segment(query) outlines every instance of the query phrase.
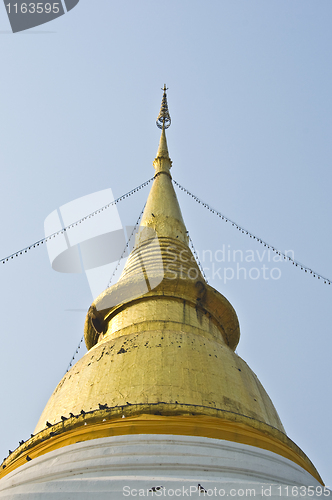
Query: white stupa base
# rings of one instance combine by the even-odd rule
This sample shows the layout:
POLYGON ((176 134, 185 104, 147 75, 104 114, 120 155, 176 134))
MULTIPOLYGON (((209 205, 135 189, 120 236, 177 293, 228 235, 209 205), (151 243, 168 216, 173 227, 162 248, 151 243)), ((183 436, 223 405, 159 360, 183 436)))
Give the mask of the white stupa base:
POLYGON ((220 440, 200 437, 161 435, 129 435, 90 440, 56 450, 33 460, 9 474, 0 480, 0 500, 117 500, 132 499, 138 497, 218 498, 227 497, 240 498, 245 497, 294 498, 332 498, 332 494, 317 494, 321 485, 306 471, 291 461, 271 452, 251 446, 220 440))

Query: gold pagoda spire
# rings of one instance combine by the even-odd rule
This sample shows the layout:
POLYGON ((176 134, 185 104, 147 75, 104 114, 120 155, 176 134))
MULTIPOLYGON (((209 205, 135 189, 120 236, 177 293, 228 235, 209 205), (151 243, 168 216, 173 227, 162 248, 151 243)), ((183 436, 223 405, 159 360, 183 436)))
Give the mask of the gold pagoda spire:
POLYGON ((189 241, 188 234, 174 189, 170 172, 172 162, 169 155, 165 130, 170 126, 171 121, 168 109, 166 90, 166 85, 164 85, 164 92, 162 100, 161 109, 156 122, 158 127, 161 128, 161 135, 157 155, 153 163, 155 171, 154 182, 150 192, 142 218, 139 232, 136 238, 136 247, 138 246, 149 237, 151 237, 151 233, 148 233, 142 229, 150 228, 158 238, 170 238, 187 245, 189 241))
POLYGON ((244 361, 234 352, 239 340, 240 330, 236 312, 226 298, 206 283, 188 245, 188 236, 170 174, 171 161, 169 156, 165 131, 171 124, 165 85, 161 108, 157 121, 161 134, 157 155, 154 161, 155 174, 135 243, 119 281, 100 295, 91 306, 86 317, 84 333, 88 351, 61 380, 48 402, 39 420, 33 437, 20 447, 5 462, 0 477, 30 460, 50 451, 78 442, 102 437, 132 434, 164 434, 198 436, 227 440, 250 445, 272 451, 293 461, 308 471, 321 482, 321 478, 308 458, 287 436, 272 402, 256 376, 244 361))

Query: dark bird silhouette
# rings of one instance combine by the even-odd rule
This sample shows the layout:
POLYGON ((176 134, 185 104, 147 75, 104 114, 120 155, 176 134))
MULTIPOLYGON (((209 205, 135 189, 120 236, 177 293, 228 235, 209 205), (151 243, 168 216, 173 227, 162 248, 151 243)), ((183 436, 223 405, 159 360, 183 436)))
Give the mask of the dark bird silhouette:
POLYGON ((19 442, 19 444, 20 446, 24 444, 24 440, 23 440, 19 442))
POLYGON ((35 437, 34 436, 34 434, 31 434, 31 438, 35 437))
POLYGON ((71 411, 69 415, 70 415, 70 417, 74 418, 75 416, 71 411))
POLYGON ((82 413, 80 414, 84 416, 85 415, 85 411, 82 409, 80 413, 82 413))
POLYGON ((103 410, 108 408, 108 405, 107 404, 103 405, 99 403, 99 409, 103 410))
POLYGON ((127 405, 131 405, 131 403, 127 402, 126 403, 127 405))
POLYGON ((31 457, 30 458, 27 454, 26 459, 27 461, 31 461, 32 460, 31 457))
POLYGON ((11 455, 13 453, 10 449, 9 451, 9 455, 11 455))
POLYGON ((64 421, 68 420, 67 419, 66 417, 62 416, 61 415, 61 420, 64 421))
POLYGON ((202 492, 206 493, 208 491, 200 484, 198 484, 198 489, 201 493, 202 492))
POLYGON ((47 420, 46 423, 47 428, 48 427, 52 427, 52 423, 51 425, 47 420))
POLYGON ((148 491, 151 492, 155 492, 160 490, 165 487, 161 486, 157 486, 159 487, 153 487, 148 491))

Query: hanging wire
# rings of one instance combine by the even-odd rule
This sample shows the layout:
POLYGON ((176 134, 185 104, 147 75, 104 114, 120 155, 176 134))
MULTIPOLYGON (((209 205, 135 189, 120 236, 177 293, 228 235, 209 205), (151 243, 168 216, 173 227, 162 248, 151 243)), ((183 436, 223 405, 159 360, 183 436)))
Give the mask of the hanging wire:
MULTIPOLYGON (((257 241, 280 256, 305 272, 310 274, 314 277, 323 280, 325 284, 331 285, 331 280, 326 278, 287 255, 245 229, 200 199, 173 179, 173 183, 181 190, 187 194, 209 211, 227 222, 229 222, 244 234, 257 241)), ((153 177, 115 200, 75 222, 56 232, 2 259, 0 259, 0 263, 4 264, 17 257, 45 243, 49 240, 61 234, 90 218, 98 214, 112 206, 117 204, 121 201, 130 196, 139 190, 147 186, 154 179, 153 177)), ((119 266, 129 246, 132 237, 137 229, 139 223, 145 208, 145 204, 132 231, 115 269, 109 281, 108 288, 109 288, 119 266)), ((207 279, 190 236, 189 237, 190 243, 194 253, 196 260, 203 275, 207 282, 207 279)), ((81 347, 84 337, 82 337, 78 346, 68 366, 67 373, 71 367, 76 355, 81 347)))
POLYGON ((191 247, 193 251, 196 261, 203 276, 206 282, 207 284, 208 282, 207 277, 206 277, 203 266, 202 266, 195 248, 192 240, 189 234, 188 235, 191 247))
MULTIPOLYGON (((145 182, 106 205, 73 223, 58 231, 52 234, 47 237, 40 240, 12 254, 5 258, 0 259, 0 263, 4 264, 15 257, 18 257, 29 251, 33 248, 35 248, 45 243, 49 240, 61 234, 63 234, 68 230, 74 227, 88 219, 117 204, 121 201, 130 196, 139 190, 147 186, 155 178, 153 177, 145 182)), ((121 260, 123 257, 126 251, 130 241, 136 229, 144 210, 145 205, 134 228, 127 243, 108 285, 109 287, 117 269, 121 260)), ((80 341, 72 358, 67 368, 66 374, 72 366, 74 360, 80 349, 84 339, 84 335, 80 341)))
POLYGON ((84 339, 84 337, 83 335, 79 343, 73 356, 72 357, 70 362, 67 368, 66 373, 67 373, 72 366, 72 364, 76 356, 77 353, 78 355, 79 349, 80 349, 84 339))
MULTIPOLYGON (((146 205, 146 203, 145 203, 143 208, 130 235, 128 240, 121 255, 113 272, 107 287, 108 288, 110 287, 113 279, 119 266, 121 261, 124 257, 129 247, 130 242, 132 238, 136 231, 142 216, 146 205)), ((72 357, 70 362, 67 368, 66 373, 68 372, 73 365, 73 363, 84 339, 84 335, 81 339, 79 344, 73 356, 72 357)))
POLYGON ((153 177, 147 181, 113 201, 106 205, 73 223, 58 231, 12 254, 0 260, 0 264, 5 264, 16 257, 18 257, 39 246, 45 243, 58 235, 62 234, 88 219, 117 204, 121 201, 148 185, 153 179, 153 177))
POLYGON ((195 200, 199 204, 226 222, 230 222, 232 226, 233 226, 244 234, 255 240, 269 249, 270 249, 276 254, 280 256, 285 260, 291 262, 295 267, 299 267, 303 272, 311 274, 314 278, 321 279, 326 284, 331 285, 332 280, 329 279, 316 272, 292 258, 253 234, 242 227, 203 201, 181 185, 173 179, 173 182, 179 189, 183 191, 195 200))

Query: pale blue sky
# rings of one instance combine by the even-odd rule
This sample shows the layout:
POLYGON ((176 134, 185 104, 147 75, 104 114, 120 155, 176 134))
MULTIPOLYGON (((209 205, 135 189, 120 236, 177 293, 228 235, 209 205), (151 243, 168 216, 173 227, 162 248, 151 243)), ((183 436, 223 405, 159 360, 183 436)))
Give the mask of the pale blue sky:
MULTIPOLYGON (((77 7, 61 18, 28 32, 12 35, 4 6, 0 6, 0 101, 1 229, 0 258, 42 238, 44 219, 55 209, 77 198, 110 187, 116 197, 151 178, 160 134, 155 124, 162 96, 161 88, 166 82, 172 125, 167 134, 174 179, 232 219, 281 250, 293 250, 296 259, 332 279, 331 246, 332 64, 331 0, 250 0, 180 1, 130 0, 121 2, 81 0, 77 7)), ((331 288, 288 264, 280 265, 281 279, 235 279, 227 283, 217 278, 209 282, 230 300, 237 312, 242 329, 238 352, 258 376, 276 406, 288 434, 312 460, 328 486, 332 486, 331 383, 331 288)), ((62 275, 52 270, 44 247, 1 267, 2 336, 0 371, 1 380, 0 445, 1 460, 33 431, 45 404, 64 373, 83 332, 84 313, 67 309, 88 309, 92 299, 85 275, 62 275)), ((263 247, 209 213, 183 193, 178 194, 184 218, 198 251, 227 248, 262 252, 263 247)), ((148 188, 118 206, 123 224, 134 224, 148 193, 148 188)))

